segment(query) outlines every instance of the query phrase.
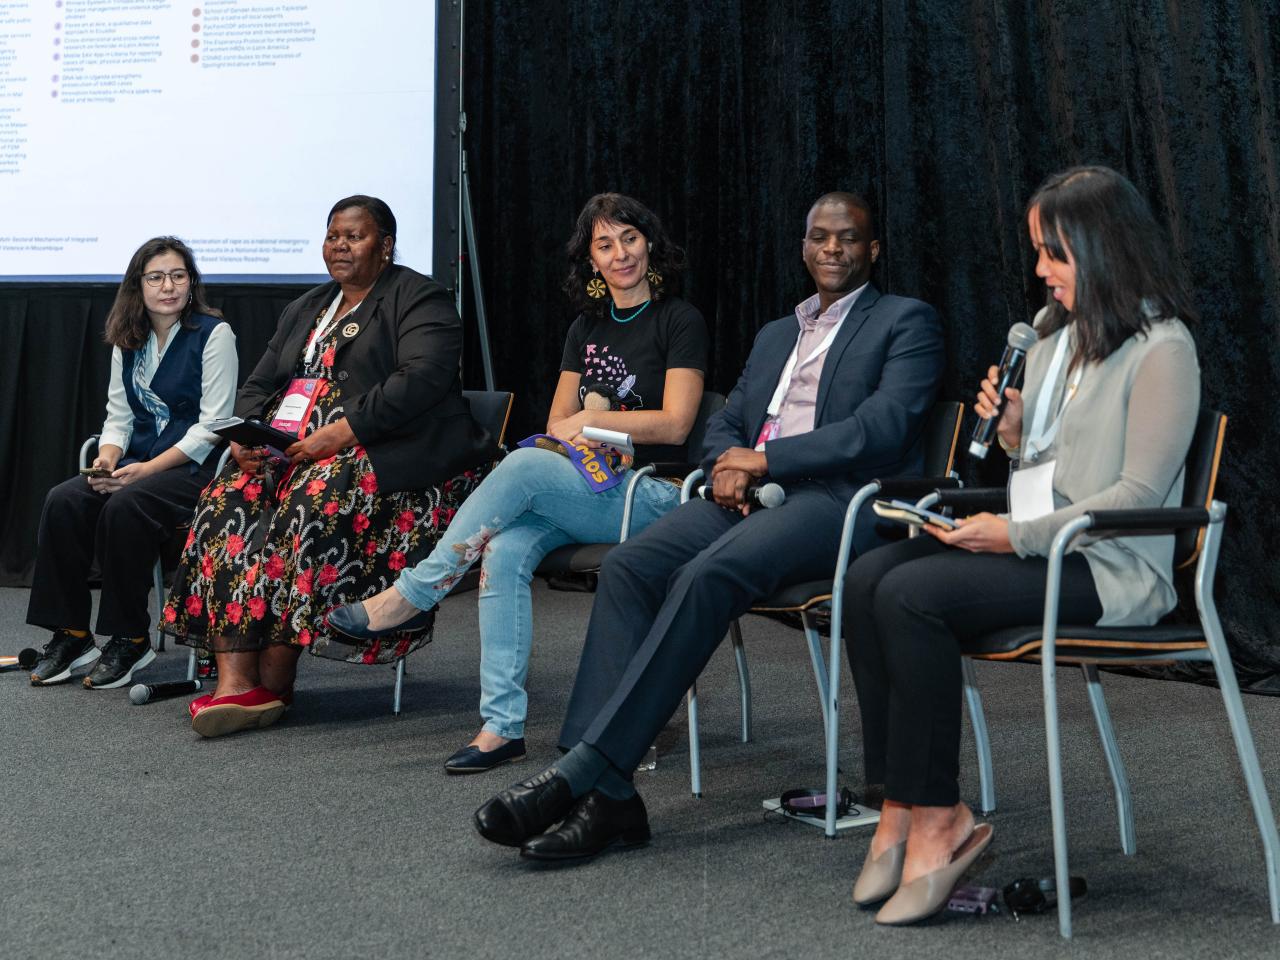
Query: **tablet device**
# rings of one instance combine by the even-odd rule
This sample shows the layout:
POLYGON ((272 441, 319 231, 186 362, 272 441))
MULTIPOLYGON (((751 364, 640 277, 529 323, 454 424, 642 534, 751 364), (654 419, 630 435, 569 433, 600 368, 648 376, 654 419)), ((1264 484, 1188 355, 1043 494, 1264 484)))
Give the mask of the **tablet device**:
POLYGON ((274 428, 260 420, 230 417, 203 423, 206 429, 217 435, 246 447, 267 447, 282 454, 289 447, 298 442, 299 438, 274 428))
POLYGON ((957 525, 954 519, 935 512, 920 508, 908 502, 899 500, 878 500, 873 503, 873 510, 877 516, 911 526, 922 526, 929 523, 948 529, 955 529, 957 525))

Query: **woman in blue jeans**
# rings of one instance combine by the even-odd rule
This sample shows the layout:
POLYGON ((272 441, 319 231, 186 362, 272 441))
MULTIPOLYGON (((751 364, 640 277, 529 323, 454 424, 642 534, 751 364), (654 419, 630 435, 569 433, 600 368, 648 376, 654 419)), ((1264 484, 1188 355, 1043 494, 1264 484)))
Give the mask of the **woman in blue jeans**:
MULTIPOLYGON (((481 639, 481 732, 444 763, 449 774, 477 773, 524 756, 525 687, 532 637, 530 580, 546 553, 564 544, 614 541, 619 536, 627 483, 597 492, 569 458, 553 450, 527 446, 510 453, 463 504, 434 551, 381 594, 331 611, 329 625, 360 640, 412 626, 431 611, 478 559, 482 564, 478 604, 481 639)), ((639 461, 687 460, 683 447, 700 405, 706 368, 707 336, 704 319, 692 305, 671 295, 684 265, 682 250, 670 241, 656 215, 631 197, 607 192, 593 197, 582 210, 567 246, 571 269, 563 287, 580 312, 569 331, 545 433, 570 444, 596 446, 581 435, 588 426, 631 434, 639 461)), ((637 532, 678 504, 678 487, 648 476, 638 483, 630 530, 637 532)))

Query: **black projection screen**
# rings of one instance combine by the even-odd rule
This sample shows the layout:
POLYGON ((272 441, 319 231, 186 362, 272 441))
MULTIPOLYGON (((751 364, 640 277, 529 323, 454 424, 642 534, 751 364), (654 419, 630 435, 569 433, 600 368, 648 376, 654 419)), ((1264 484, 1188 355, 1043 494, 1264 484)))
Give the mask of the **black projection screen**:
POLYGON ((208 282, 298 284, 326 280, 320 253, 324 215, 333 200, 357 192, 387 200, 399 219, 399 260, 450 285, 457 253, 457 218, 460 10, 458 0, 386 0, 360 5, 322 0, 270 3, 259 0, 191 0, 184 4, 126 0, 59 4, 36 1, 3 4, 0 22, 0 281, 84 284, 118 281, 132 251, 147 237, 173 233, 191 244, 208 282))

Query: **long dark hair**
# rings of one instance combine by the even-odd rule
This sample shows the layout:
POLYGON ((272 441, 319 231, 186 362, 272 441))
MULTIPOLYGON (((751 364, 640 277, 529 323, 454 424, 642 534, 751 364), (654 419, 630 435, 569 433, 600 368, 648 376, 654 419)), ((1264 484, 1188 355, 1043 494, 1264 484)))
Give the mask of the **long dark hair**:
POLYGON ((140 246, 131 258, 106 321, 104 338, 107 343, 122 349, 137 350, 145 344, 150 331, 150 321, 146 311, 142 293, 143 279, 146 264, 155 257, 168 252, 174 252, 181 256, 189 276, 188 292, 189 297, 178 321, 189 330, 198 326, 194 319, 194 315, 201 314, 220 318, 223 314, 205 301, 202 280, 191 249, 176 237, 162 236, 150 239, 140 246))
POLYGON ((574 229, 566 246, 570 269, 562 286, 575 308, 583 312, 601 310, 611 302, 609 296, 594 301, 587 293, 586 284, 595 275, 589 253, 595 225, 601 220, 632 226, 643 235, 651 246, 649 257, 650 268, 662 277, 662 283, 650 286, 652 299, 659 300, 667 295, 679 292, 682 271, 686 268, 685 252, 670 239, 656 214, 634 198, 618 193, 600 193, 589 199, 578 216, 574 229))
POLYGON ((1081 166, 1053 175, 1040 186, 1027 204, 1027 213, 1038 206, 1044 247, 1052 259, 1066 263, 1068 247, 1075 262, 1075 286, 1073 308, 1070 313, 1050 294, 1047 299, 1048 312, 1039 331, 1043 338, 1075 320, 1079 348, 1072 362, 1101 362, 1133 335, 1148 331, 1154 319, 1176 318, 1192 323, 1198 316, 1169 238, 1134 185, 1117 171, 1101 166, 1081 166))

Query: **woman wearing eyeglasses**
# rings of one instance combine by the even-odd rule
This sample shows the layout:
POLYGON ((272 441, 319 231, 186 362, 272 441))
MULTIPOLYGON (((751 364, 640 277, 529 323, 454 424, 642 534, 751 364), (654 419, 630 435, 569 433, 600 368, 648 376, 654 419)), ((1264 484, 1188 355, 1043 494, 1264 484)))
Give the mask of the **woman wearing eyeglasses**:
POLYGON ((64 481, 48 493, 42 512, 27 622, 54 631, 30 677, 34 686, 67 682, 75 669, 95 664, 82 683, 88 689, 120 688, 155 657, 147 640, 150 627, 147 603, 153 565, 166 536, 189 516, 213 471, 219 439, 198 424, 231 413, 237 378, 235 336, 219 312, 205 304, 200 276, 190 249, 175 237, 158 237, 145 242, 132 256, 106 323, 105 340, 113 346, 106 418, 89 474, 64 481), (89 570, 95 558, 103 582, 95 633, 110 638, 99 650, 90 631, 89 570))

